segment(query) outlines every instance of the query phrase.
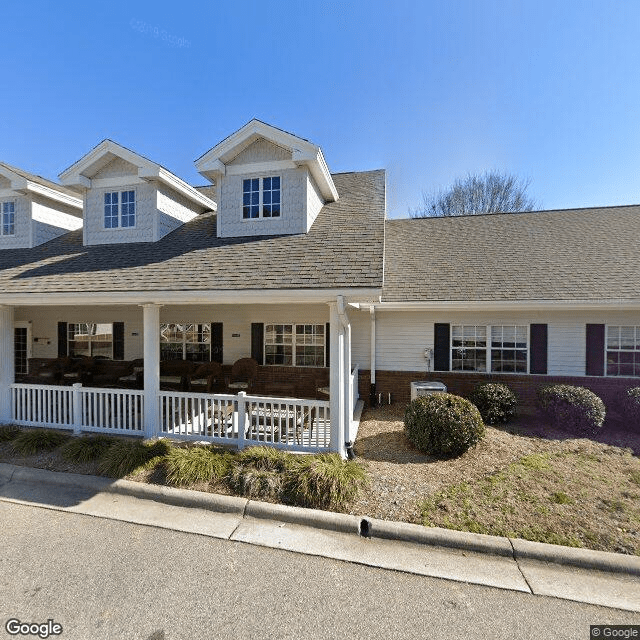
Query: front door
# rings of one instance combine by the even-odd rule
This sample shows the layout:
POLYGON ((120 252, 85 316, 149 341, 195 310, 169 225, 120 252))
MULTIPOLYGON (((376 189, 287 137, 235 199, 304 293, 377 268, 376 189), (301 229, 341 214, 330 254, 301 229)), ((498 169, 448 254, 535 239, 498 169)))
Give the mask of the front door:
POLYGON ((15 370, 16 375, 23 375, 28 373, 28 360, 31 355, 30 332, 28 323, 22 323, 20 322, 15 324, 14 331, 14 348, 15 370))

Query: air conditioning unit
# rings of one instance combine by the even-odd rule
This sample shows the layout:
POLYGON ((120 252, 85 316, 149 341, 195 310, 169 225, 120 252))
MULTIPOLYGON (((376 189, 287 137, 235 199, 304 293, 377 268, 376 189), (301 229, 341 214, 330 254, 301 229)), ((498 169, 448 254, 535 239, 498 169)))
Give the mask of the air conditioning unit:
POLYGON ((442 382, 426 381, 415 381, 411 383, 411 401, 418 397, 435 393, 447 393, 447 387, 442 382))

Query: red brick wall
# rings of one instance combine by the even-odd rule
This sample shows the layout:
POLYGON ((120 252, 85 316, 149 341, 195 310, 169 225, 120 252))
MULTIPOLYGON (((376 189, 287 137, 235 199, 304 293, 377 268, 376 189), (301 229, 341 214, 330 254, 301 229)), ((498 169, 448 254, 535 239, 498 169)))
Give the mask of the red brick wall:
MULTIPOLYGON (((385 394, 392 393, 392 402, 406 403, 410 401, 410 382, 421 380, 440 381, 446 385, 449 392, 462 396, 467 397, 479 382, 504 382, 517 396, 520 407, 535 407, 537 388, 551 384, 566 384, 586 387, 601 397, 607 407, 615 406, 620 392, 629 387, 640 386, 640 380, 636 378, 578 377, 538 375, 523 375, 432 372, 426 375, 424 371, 408 372, 376 371, 376 392, 385 394)), ((370 393, 370 370, 360 371, 359 388, 360 396, 368 405, 370 393)))
MULTIPOLYGON (((315 399, 317 386, 329 386, 329 368, 319 368, 280 366, 260 366, 254 390, 257 393, 269 395, 283 395, 301 398, 315 399)), ((320 398, 327 400, 326 395, 320 398)))

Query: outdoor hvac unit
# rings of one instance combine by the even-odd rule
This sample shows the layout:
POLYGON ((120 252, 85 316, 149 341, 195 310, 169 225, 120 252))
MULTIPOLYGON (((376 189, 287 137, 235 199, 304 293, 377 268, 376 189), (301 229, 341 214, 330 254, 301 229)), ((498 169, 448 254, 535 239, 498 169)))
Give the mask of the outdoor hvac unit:
POLYGON ((446 385, 440 382, 424 381, 415 381, 411 383, 411 401, 418 397, 435 393, 446 393, 447 389, 446 385))

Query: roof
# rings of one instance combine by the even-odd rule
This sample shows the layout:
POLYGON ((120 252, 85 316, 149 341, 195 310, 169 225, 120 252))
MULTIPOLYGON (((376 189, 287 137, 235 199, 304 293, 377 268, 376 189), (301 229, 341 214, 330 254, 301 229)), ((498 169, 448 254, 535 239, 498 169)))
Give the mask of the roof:
POLYGON ((640 205, 631 206, 481 215, 458 217, 390 220, 386 224, 384 302, 433 301, 460 301, 597 300, 640 299, 640 254, 638 246, 640 231, 640 205))
POLYGON ((0 168, 4 168, 13 173, 31 182, 57 191, 73 198, 81 199, 81 194, 75 190, 61 185, 57 183, 15 167, 4 162, 0 162, 0 168))
POLYGON ((93 292, 236 290, 351 288, 382 288, 385 203, 385 173, 380 171, 338 174, 333 177, 343 196, 338 201, 325 205, 308 233, 285 236, 216 238, 217 213, 204 214, 186 223, 157 242, 82 246, 82 231, 71 232, 33 249, 0 250, 0 295, 93 292))

